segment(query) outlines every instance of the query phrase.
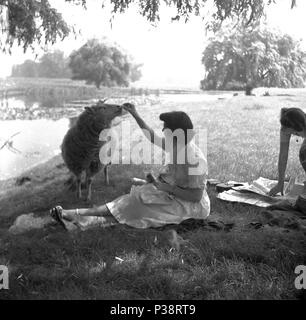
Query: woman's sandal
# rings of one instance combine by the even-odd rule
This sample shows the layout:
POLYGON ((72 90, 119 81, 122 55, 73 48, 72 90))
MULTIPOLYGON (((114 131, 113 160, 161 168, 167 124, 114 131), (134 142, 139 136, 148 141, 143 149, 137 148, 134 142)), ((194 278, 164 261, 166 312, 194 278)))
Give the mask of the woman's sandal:
POLYGON ((66 231, 68 230, 63 219, 62 213, 63 209, 61 206, 56 206, 56 207, 51 209, 50 212, 50 216, 63 227, 66 231))

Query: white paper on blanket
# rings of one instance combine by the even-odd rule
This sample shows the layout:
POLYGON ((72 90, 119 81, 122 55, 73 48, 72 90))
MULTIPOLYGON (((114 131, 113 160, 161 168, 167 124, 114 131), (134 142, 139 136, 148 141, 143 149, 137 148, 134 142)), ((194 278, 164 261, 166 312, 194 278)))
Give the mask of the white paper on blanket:
MULTIPOLYGON (((250 184, 246 183, 242 186, 235 187, 231 188, 237 191, 246 191, 255 193, 263 196, 266 197, 273 198, 268 195, 268 194, 271 189, 277 184, 277 180, 272 180, 261 177, 256 180, 255 180, 250 184)), ((296 178, 292 177, 289 182, 285 182, 284 187, 284 196, 278 196, 279 199, 285 199, 289 198, 296 197, 302 193, 304 186, 304 184, 296 182, 296 178)))
POLYGON ((275 180, 271 180, 264 178, 260 177, 260 178, 254 181, 250 184, 245 182, 243 186, 233 187, 232 189, 236 190, 237 191, 246 191, 255 193, 270 198, 268 195, 268 193, 277 183, 277 181, 275 180))
POLYGON ((218 198, 225 201, 243 203, 252 205, 260 207, 267 207, 280 200, 279 198, 275 199, 275 198, 270 199, 269 197, 265 197, 252 192, 241 192, 233 190, 229 190, 218 194, 217 198, 218 198))
POLYGON ((250 184, 245 182, 242 186, 232 188, 233 190, 226 191, 218 194, 217 198, 227 201, 244 203, 261 207, 267 207, 272 204, 281 200, 293 200, 297 198, 297 196, 301 194, 304 186, 305 185, 297 183, 295 178, 290 179, 289 183, 285 181, 285 196, 280 196, 272 197, 268 195, 268 192, 277 184, 277 180, 272 180, 261 177, 250 184))

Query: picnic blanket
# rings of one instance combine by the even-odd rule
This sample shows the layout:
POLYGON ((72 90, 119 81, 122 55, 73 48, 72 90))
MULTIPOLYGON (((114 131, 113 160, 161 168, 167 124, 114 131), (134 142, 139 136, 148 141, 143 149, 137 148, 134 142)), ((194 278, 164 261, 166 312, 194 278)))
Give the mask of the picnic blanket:
POLYGON ((271 189, 271 188, 277 184, 277 180, 272 180, 261 177, 251 183, 244 182, 240 183, 242 186, 232 187, 230 190, 222 192, 217 195, 217 198, 226 201, 244 203, 256 206, 265 208, 284 200, 290 201, 293 205, 297 198, 302 192, 304 185, 296 182, 295 178, 290 179, 290 181, 285 183, 285 187, 284 196, 278 196, 272 197, 267 194, 271 189))
MULTIPOLYGON (((306 233, 306 197, 301 195, 304 187, 304 185, 296 182, 295 178, 290 179, 290 181, 285 184, 284 196, 269 197, 268 193, 274 185, 278 182, 261 177, 251 183, 243 183, 239 186, 233 187, 229 190, 219 193, 217 197, 222 200, 232 202, 245 203, 263 208, 256 218, 256 220, 250 223, 249 226, 256 229, 266 226, 271 227, 277 227, 286 231, 290 229, 300 230, 306 233)), ((235 181, 234 184, 238 184, 235 181)))
POLYGON ((282 228, 286 230, 290 229, 301 230, 306 234, 306 196, 298 196, 297 200, 293 204, 291 201, 285 200, 280 201, 264 209, 257 215, 256 220, 251 223, 250 222, 250 226, 256 229, 260 228, 264 226, 277 227, 282 228))

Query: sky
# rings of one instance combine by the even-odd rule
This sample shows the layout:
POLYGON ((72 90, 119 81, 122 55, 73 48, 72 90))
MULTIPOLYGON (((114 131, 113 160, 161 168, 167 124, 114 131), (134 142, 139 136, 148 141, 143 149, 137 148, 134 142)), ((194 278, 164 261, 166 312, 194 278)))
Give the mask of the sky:
MULTIPOLYGON (((81 7, 71 6, 63 1, 49 0, 62 13, 64 18, 69 24, 73 24, 81 31, 81 35, 76 38, 71 36, 63 41, 47 48, 50 50, 59 49, 64 51, 67 55, 85 43, 88 38, 99 38, 106 37, 116 42, 133 56, 137 63, 143 63, 142 73, 143 77, 138 85, 152 87, 179 87, 198 88, 200 80, 204 77, 204 69, 201 63, 201 57, 207 43, 203 20, 199 17, 192 17, 188 23, 171 21, 171 17, 175 16, 175 10, 163 7, 161 13, 161 19, 157 26, 153 26, 137 13, 137 7, 131 7, 126 13, 115 16, 111 26, 110 21, 110 8, 101 9, 101 0, 88 0, 88 10, 84 11, 81 7)), ((290 10, 290 0, 278 0, 277 4, 269 6, 268 13, 268 24, 294 36, 294 37, 303 41, 303 46, 306 51, 306 1, 297 0, 298 7, 290 10)), ((21 63, 26 59, 34 59, 34 55, 30 52, 24 54, 20 48, 14 48, 12 56, 0 54, 0 78, 10 75, 12 65, 21 63)), ((36 50, 39 55, 44 52, 36 50)))

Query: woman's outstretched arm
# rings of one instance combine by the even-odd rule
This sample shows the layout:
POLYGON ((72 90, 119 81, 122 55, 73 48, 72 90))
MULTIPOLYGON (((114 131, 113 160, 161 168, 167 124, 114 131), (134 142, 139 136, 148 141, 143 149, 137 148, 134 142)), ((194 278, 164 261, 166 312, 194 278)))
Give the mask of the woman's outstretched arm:
POLYGON ((165 150, 165 139, 157 135, 151 127, 150 128, 138 113, 134 105, 130 103, 125 103, 124 105, 123 103, 123 108, 131 114, 134 118, 141 129, 142 129, 145 136, 150 142, 160 147, 164 150, 165 150))
POLYGON ((285 173, 287 165, 289 150, 289 146, 290 142, 291 134, 286 131, 286 129, 282 128, 281 127, 280 134, 280 149, 278 163, 278 182, 276 186, 272 188, 270 192, 269 193, 270 196, 275 196, 275 195, 280 192, 283 196, 284 183, 285 179, 285 173))

